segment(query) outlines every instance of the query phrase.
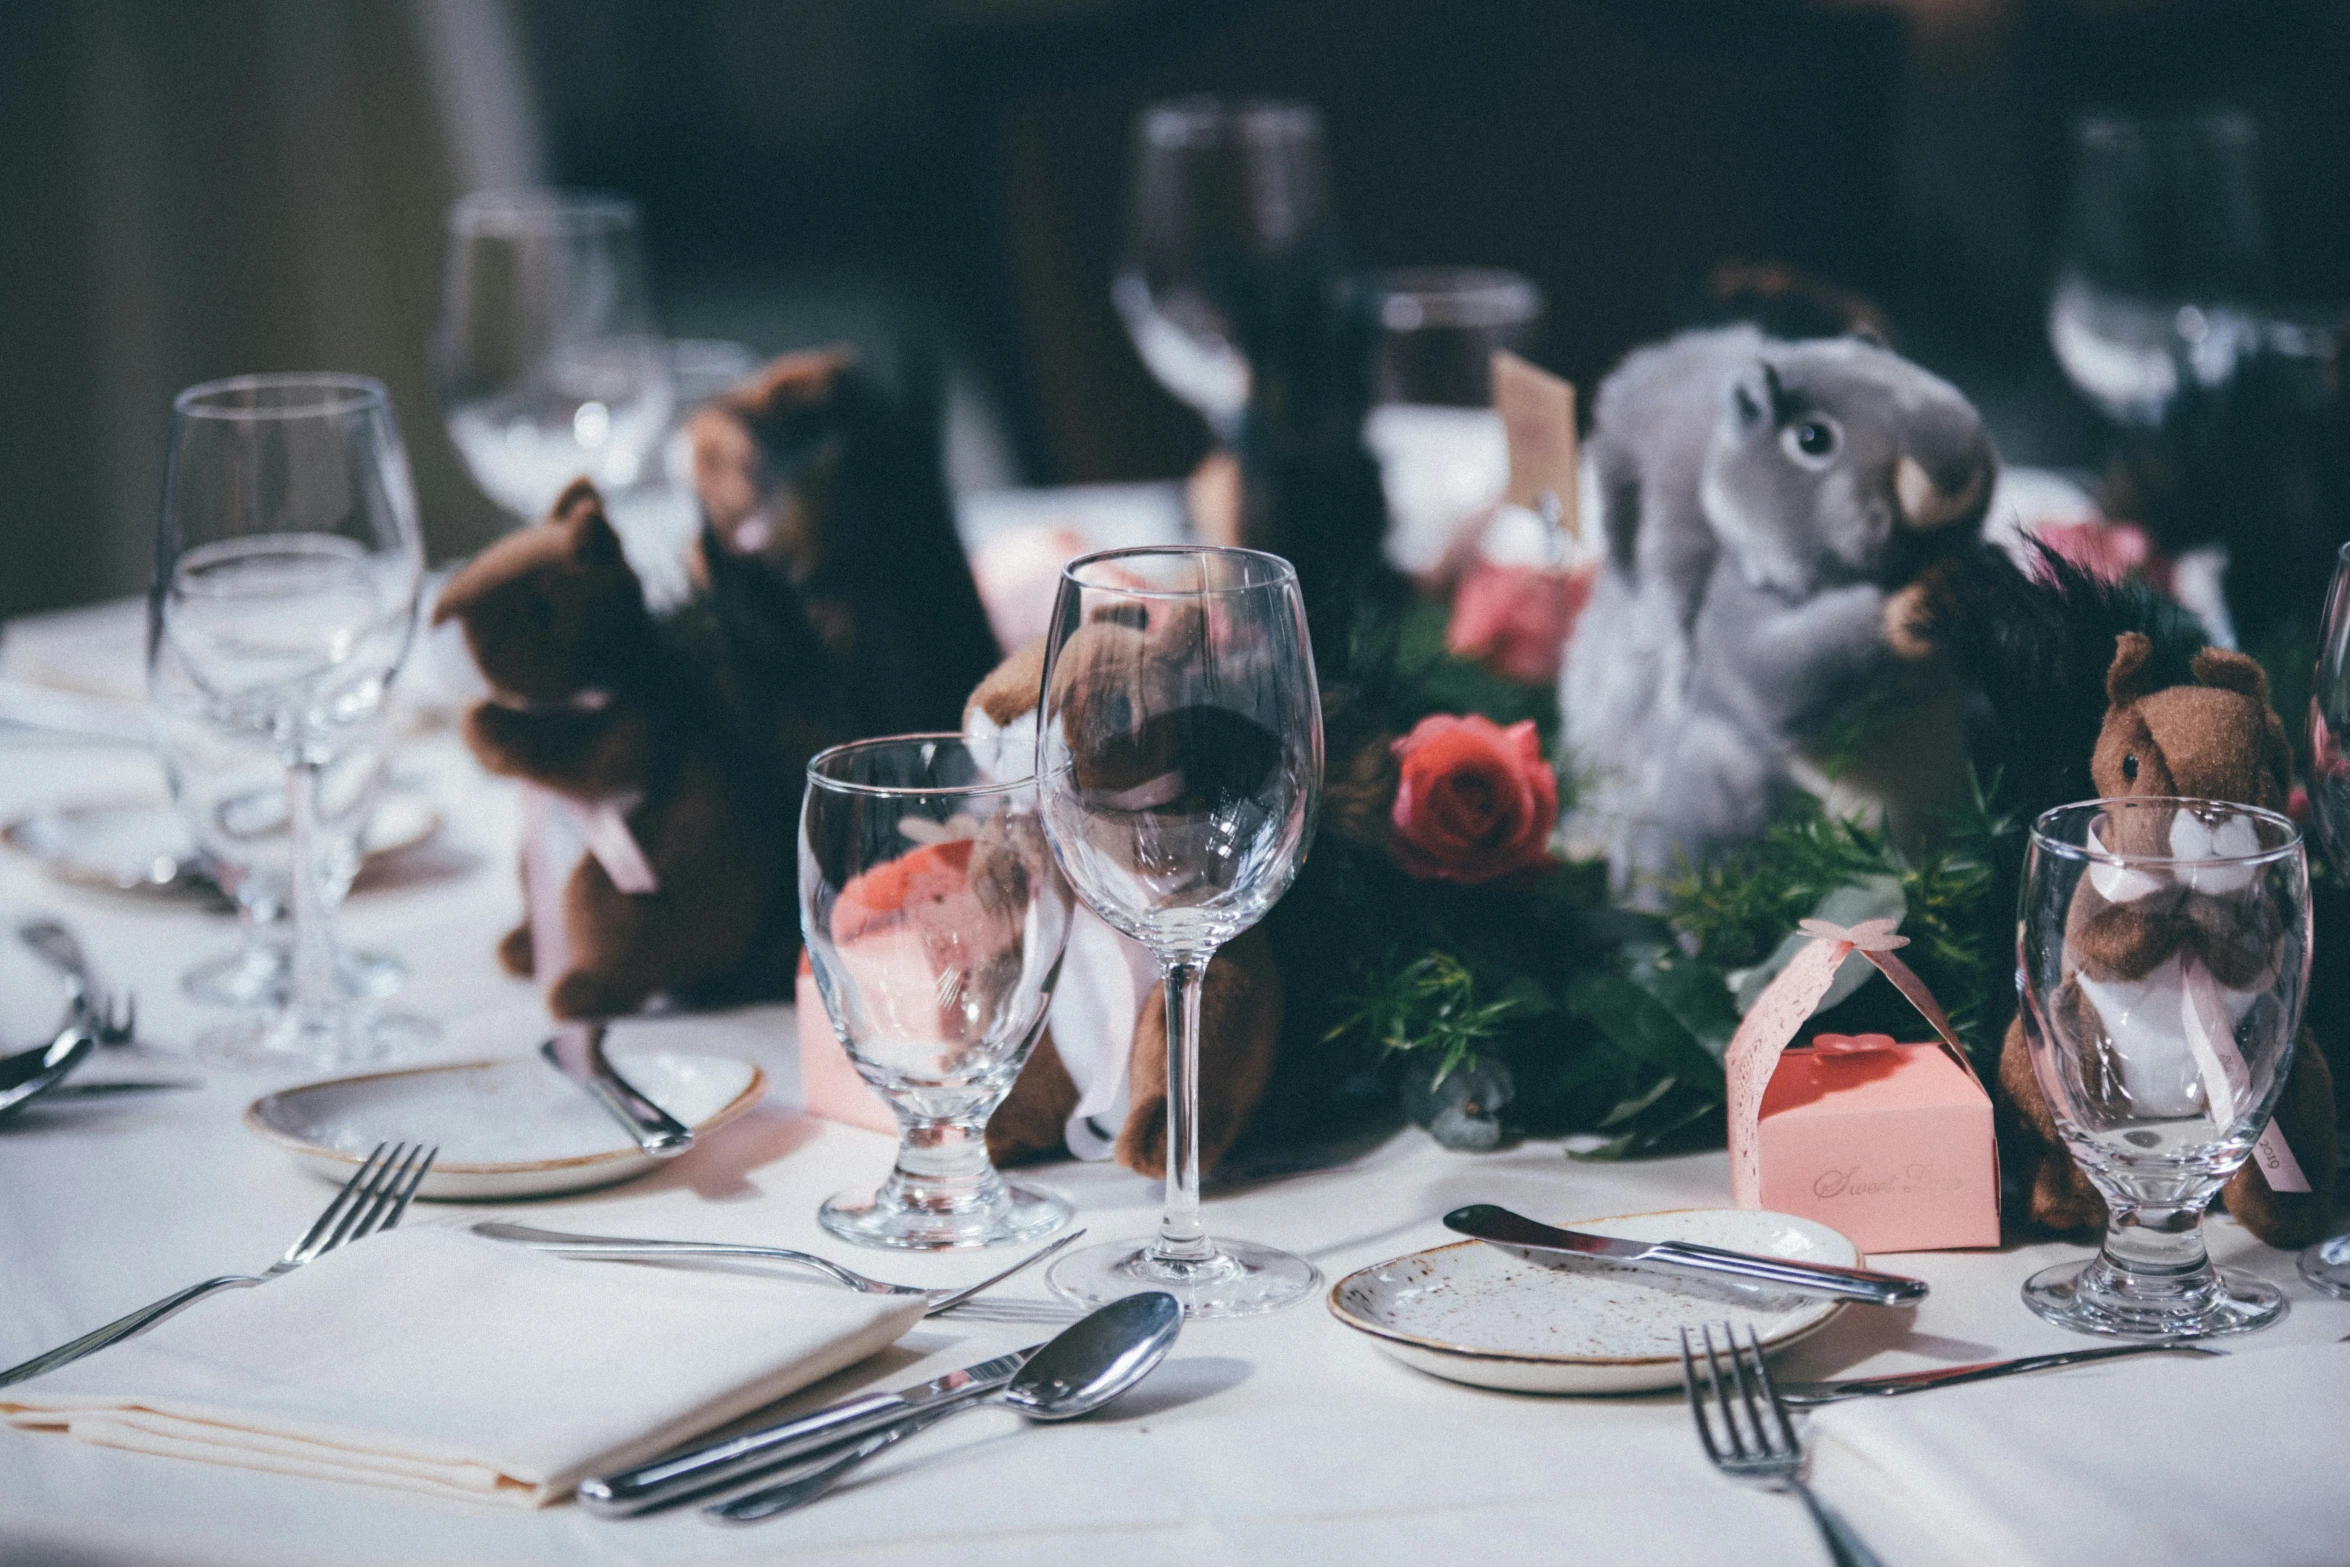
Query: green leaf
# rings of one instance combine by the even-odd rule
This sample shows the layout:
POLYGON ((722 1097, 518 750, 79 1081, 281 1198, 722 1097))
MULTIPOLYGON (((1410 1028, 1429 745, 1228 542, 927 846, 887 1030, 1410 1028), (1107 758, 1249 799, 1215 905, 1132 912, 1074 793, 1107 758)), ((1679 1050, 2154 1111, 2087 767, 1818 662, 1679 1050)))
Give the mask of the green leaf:
POLYGON ((1570 984, 1565 1001, 1569 1010, 1595 1024, 1607 1039, 1625 1053, 1657 1069, 1718 1092, 1724 1083, 1721 1063, 1676 1016, 1632 979, 1605 971, 1585 974, 1570 984))

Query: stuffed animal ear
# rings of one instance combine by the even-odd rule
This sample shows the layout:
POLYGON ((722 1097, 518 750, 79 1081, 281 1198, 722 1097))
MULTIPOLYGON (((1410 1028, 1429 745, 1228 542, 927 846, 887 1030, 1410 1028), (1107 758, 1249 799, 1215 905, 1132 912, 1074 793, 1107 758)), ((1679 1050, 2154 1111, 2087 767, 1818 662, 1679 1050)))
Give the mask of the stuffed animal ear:
POLYGON ((2109 703, 2114 706, 2128 705, 2151 693, 2153 686, 2152 660, 2153 646, 2149 637, 2139 632, 2126 632, 2117 637, 2116 653, 2107 675, 2106 687, 2109 703))
POLYGON ((2243 653, 2217 648, 2205 648, 2194 657, 2191 668, 2195 681, 2203 686, 2234 691, 2252 698, 2264 707, 2268 706, 2269 696, 2267 678, 2263 669, 2254 659, 2243 653))
POLYGON ((600 496, 591 482, 583 478, 574 482, 558 501, 552 515, 553 522, 567 531, 566 546, 570 558, 583 564, 605 566, 621 562, 623 555, 620 543, 606 516, 600 496))
POLYGON ((1740 373, 1732 379, 1728 392, 1730 409, 1741 429, 1752 429, 1768 416, 1772 401, 1772 392, 1764 377, 1774 377, 1768 366, 1758 362, 1752 370, 1740 373))

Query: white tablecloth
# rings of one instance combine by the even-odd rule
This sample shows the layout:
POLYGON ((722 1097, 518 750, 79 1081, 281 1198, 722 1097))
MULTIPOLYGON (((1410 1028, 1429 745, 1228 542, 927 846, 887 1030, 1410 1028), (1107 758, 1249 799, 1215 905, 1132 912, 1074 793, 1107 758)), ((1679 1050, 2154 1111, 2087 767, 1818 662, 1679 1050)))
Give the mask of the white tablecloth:
MULTIPOLYGON (((532 1514, 91 1448, 56 1437, 0 1430, 0 1563, 341 1564, 805 1561, 1023 1563, 1053 1558, 1144 1563, 1469 1561, 1816 1562, 1825 1559, 1798 1503, 1720 1479, 1701 1459, 1679 1396, 1556 1400, 1467 1389, 1408 1370, 1335 1322, 1318 1300, 1263 1319, 1189 1325, 1170 1363, 1100 1418, 1034 1429, 1001 1410, 968 1415, 904 1447, 816 1509, 756 1528, 718 1528, 689 1510, 613 1524, 565 1507, 532 1514)), ((277 1081, 206 1067, 203 1091, 88 1104, 0 1129, 0 1365, 13 1363, 197 1278, 263 1265, 314 1217, 329 1189, 239 1125, 242 1105, 277 1081)), ((686 1157, 631 1186, 500 1209, 546 1226, 625 1234, 706 1236, 841 1250, 813 1222, 817 1202, 839 1187, 874 1183, 889 1165, 888 1139, 799 1115, 789 1009, 766 1007, 625 1024, 622 1035, 755 1058, 776 1080, 769 1102, 686 1157)), ((1575 1165, 1541 1142, 1490 1155, 1452 1155, 1408 1130, 1348 1167, 1278 1182, 1209 1203, 1211 1226, 1306 1253, 1328 1277, 1446 1239, 1436 1215, 1475 1199, 1588 1216, 1727 1202, 1726 1164, 1720 1153, 1614 1166, 1575 1165)), ((403 766, 426 777, 449 819, 432 874, 355 896, 343 913, 348 938, 405 956, 414 975, 402 1003, 443 1020, 437 1055, 453 1059, 530 1051, 541 1036, 532 994, 495 967, 492 942, 518 915, 511 792, 478 776, 446 730, 411 745, 403 766)), ((1913 1368, 2080 1343, 2028 1314, 2016 1296, 2022 1277, 2078 1248, 2050 1245, 1882 1259, 1934 1286, 1915 1315, 1853 1311, 1782 1362, 1791 1377, 1913 1368)), ((179 972, 233 939, 233 922, 187 906, 62 887, 17 856, 0 854, 0 916, 41 909, 71 922, 106 980, 137 989, 142 1035, 162 1044, 190 1039, 212 1015, 179 996, 179 972)), ((923 1323, 899 1348, 811 1390, 786 1409, 918 1379, 1048 1335, 1060 1314, 1034 1279, 1003 1288, 989 1307, 923 1323)), ((160 786, 136 750, 0 738, 0 813, 160 786)), ((2350 1305, 2311 1296, 2279 1255, 2219 1220, 2213 1249, 2287 1287, 2292 1317, 2244 1348, 2335 1339, 2350 1331, 2350 1305)), ((1043 1170, 1098 1237, 1144 1233, 1155 1218, 1155 1185, 1099 1164, 1043 1170)), ((977 1277, 1000 1258, 860 1255, 852 1263, 912 1283, 977 1277)), ((2213 1485, 2226 1485, 2245 1437, 2213 1431, 2213 1485)), ((409 1223, 460 1213, 419 1206, 409 1223)), ((1872 1541, 1896 1565, 1903 1542, 1872 1541)))

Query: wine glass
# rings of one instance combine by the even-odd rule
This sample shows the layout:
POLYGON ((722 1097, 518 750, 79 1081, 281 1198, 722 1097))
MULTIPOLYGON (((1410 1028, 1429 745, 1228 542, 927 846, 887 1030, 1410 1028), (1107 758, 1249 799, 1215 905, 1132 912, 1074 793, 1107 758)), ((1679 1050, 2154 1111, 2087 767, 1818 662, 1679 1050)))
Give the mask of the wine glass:
MULTIPOLYGON (((2350 729, 2350 544, 2342 546, 2326 597, 2308 719, 2311 767, 2307 786, 2311 817, 2324 852, 2337 877, 2350 884, 2350 756, 2343 751, 2343 734, 2350 729)), ((2303 1277, 2314 1286, 2337 1297, 2350 1298, 2350 1230, 2344 1230, 2303 1250, 2298 1264, 2303 1277)))
POLYGON ((956 735, 910 735, 850 743, 820 753, 809 764, 798 851, 801 921, 816 989, 852 1064, 895 1110, 903 1130, 894 1170, 878 1191, 848 1190, 826 1201, 818 1215, 826 1230, 860 1245, 923 1249, 980 1246, 1046 1234, 1067 1222, 1070 1206, 1057 1195, 1005 1182, 987 1158, 985 1121, 1009 1090, 1042 1032, 1063 956, 1074 901, 1045 846, 1032 776, 998 777, 956 735))
POLYGON ((1250 395, 1250 372, 1217 294, 1219 276, 1237 264, 1279 258, 1324 229, 1330 218, 1322 119, 1310 105, 1260 100, 1231 102, 1203 96, 1152 104, 1136 119, 1124 258, 1113 284, 1113 300, 1146 367, 1169 392, 1202 414, 1220 443, 1232 444, 1250 395))
POLYGON ((168 724, 199 724, 235 741, 266 746, 280 767, 288 827, 291 958, 284 997, 255 1028, 209 1037, 204 1048, 221 1057, 329 1068, 369 1060, 416 1036, 415 1020, 366 1017, 349 1005, 332 924, 332 855, 320 852, 328 779, 368 738, 413 637, 423 565, 415 497, 388 396, 378 381, 351 375, 295 374, 243 377, 191 387, 175 400, 149 620, 149 693, 168 724))
POLYGON ((634 204, 613 194, 555 189, 520 189, 471 193, 451 205, 447 217, 438 314, 430 351, 435 390, 450 436, 478 487, 520 522, 541 517, 572 479, 588 476, 611 497, 658 475, 674 401, 671 350, 656 328, 634 204))
POLYGON ((2027 857, 2019 944, 2025 1033, 2037 1078, 2068 1149, 2109 1207, 2108 1235, 2095 1258, 2042 1270, 2023 1286, 2024 1301, 2038 1314, 2076 1331, 2126 1336, 2200 1337, 2265 1327, 2286 1310, 2280 1291, 2250 1274, 2211 1265, 2200 1226, 2209 1199, 2246 1158, 2269 1119, 2286 1077, 2307 988, 2311 931, 2306 859, 2298 830, 2282 815, 2219 801, 2136 796, 2057 807, 2035 821, 2027 857))
POLYGON ((1201 983, 1214 951, 1259 921, 1294 881, 1310 844, 1322 777, 1322 729, 1314 666, 1296 574, 1287 561, 1261 552, 1221 548, 1140 548, 1085 556, 1064 567, 1048 641, 1036 766, 1045 824, 1055 857, 1080 898, 1114 928, 1151 949, 1161 967, 1167 1012, 1165 1212, 1156 1238, 1091 1247, 1062 1257, 1047 1277, 1061 1295, 1091 1305, 1149 1288, 1174 1292, 1190 1316, 1232 1316, 1276 1309, 1313 1289, 1317 1270, 1301 1259, 1261 1245, 1209 1239, 1200 1218, 1197 1104, 1201 983))

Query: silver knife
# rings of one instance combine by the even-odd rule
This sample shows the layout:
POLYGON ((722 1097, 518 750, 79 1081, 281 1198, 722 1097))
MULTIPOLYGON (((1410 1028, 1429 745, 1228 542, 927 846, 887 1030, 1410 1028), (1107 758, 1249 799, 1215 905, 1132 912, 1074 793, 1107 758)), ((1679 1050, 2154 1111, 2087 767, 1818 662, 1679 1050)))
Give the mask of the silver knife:
POLYGON ((1872 1271, 1762 1256, 1674 1240, 1647 1242, 1594 1235, 1547 1226, 1496 1205, 1482 1204, 1459 1208, 1444 1216, 1444 1225, 1456 1232, 1503 1246, 1595 1258, 1632 1265, 1655 1265, 1769 1284, 1790 1292, 1886 1306, 1909 1305, 1925 1297, 1929 1289, 1925 1281, 1872 1271))
POLYGON ((48 1091, 47 1097, 54 1099, 97 1098, 123 1094, 200 1089, 204 1085, 197 1079, 121 1079, 95 1082, 68 1082, 48 1091))
POLYGON ((575 1494, 584 1509, 601 1517, 625 1516, 731 1484, 916 1414, 986 1394, 1006 1385, 1041 1344, 1020 1349, 896 1392, 872 1392, 796 1418, 663 1457, 630 1470, 582 1481, 575 1494))
POLYGON ((605 1026, 601 1022, 565 1024, 541 1046, 541 1053, 556 1069, 585 1087, 629 1133, 643 1152, 657 1158, 673 1157, 691 1149, 694 1134, 619 1075, 604 1053, 605 1026))
POLYGON ((2210 1356, 2225 1355, 2224 1351, 2193 1342, 2163 1341, 2056 1352, 2006 1360, 1839 1381, 1777 1383, 1781 1401, 1791 1407, 1811 1407, 1864 1396, 1891 1396, 2054 1368, 2144 1354, 2183 1353, 2210 1356))

